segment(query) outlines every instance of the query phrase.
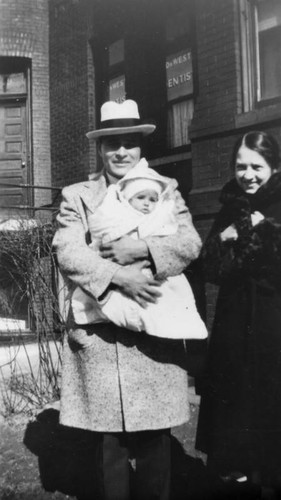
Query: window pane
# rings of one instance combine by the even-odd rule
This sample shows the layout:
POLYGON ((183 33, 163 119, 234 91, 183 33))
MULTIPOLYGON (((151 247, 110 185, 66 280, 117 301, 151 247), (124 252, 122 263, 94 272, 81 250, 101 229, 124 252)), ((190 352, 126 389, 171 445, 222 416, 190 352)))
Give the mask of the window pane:
POLYGON ((261 99, 266 99, 275 97, 281 95, 281 29, 268 30, 260 34, 260 52, 261 68, 260 72, 261 94, 261 99))
POLYGON ((191 24, 191 12, 189 8, 189 2, 183 1, 179 3, 179 8, 173 9, 168 13, 166 21, 166 81, 168 114, 167 119, 167 144, 168 148, 176 148, 189 144, 189 138, 188 131, 193 114, 193 94, 194 90, 191 45, 192 41, 191 24))
POLYGON ((0 74, 0 94, 26 93, 26 80, 24 74, 25 73, 11 73, 9 74, 0 74))
POLYGON ((179 97, 188 95, 193 92, 193 85, 192 62, 191 51, 188 49, 184 49, 166 57, 166 75, 167 95, 168 101, 174 100, 179 97))
POLYGON ((121 63, 124 61, 124 41, 125 40, 121 39, 109 45, 109 65, 111 66, 116 64, 121 63))
POLYGON ((257 6, 258 20, 259 47, 260 69, 260 98, 265 99, 272 98, 281 95, 281 4, 280 0, 268 0, 259 2, 257 6))
POLYGON ((193 100, 187 100, 172 105, 168 111, 168 143, 169 147, 173 148, 182 146, 188 144, 189 141, 188 130, 193 116, 194 106, 193 100))
POLYGON ((120 103, 122 102, 126 99, 125 82, 125 75, 121 75, 119 76, 114 78, 109 81, 109 100, 115 101, 120 103))
POLYGON ((176 14, 172 16, 167 20, 166 29, 166 39, 169 43, 170 42, 188 33, 190 29, 190 24, 186 9, 180 11, 176 14))
POLYGON ((258 2, 258 22, 259 32, 273 28, 281 25, 281 5, 280 0, 265 0, 258 2))

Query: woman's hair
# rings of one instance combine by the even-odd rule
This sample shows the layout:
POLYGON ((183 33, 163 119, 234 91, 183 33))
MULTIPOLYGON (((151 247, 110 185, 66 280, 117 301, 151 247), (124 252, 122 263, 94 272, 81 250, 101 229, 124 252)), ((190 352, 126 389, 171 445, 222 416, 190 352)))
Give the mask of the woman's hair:
POLYGON ((272 170, 277 169, 279 165, 280 161, 280 157, 279 146, 277 142, 274 137, 267 133, 262 131, 250 131, 238 139, 234 146, 232 158, 232 167, 235 168, 237 153, 241 146, 245 146, 250 149, 258 153, 265 159, 272 170))

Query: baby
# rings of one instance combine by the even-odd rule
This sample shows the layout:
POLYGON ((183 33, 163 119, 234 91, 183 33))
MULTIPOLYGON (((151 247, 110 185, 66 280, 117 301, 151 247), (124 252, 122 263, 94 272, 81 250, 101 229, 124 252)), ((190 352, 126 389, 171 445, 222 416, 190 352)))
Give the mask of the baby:
POLYGON ((155 182, 147 180, 143 186, 139 185, 139 182, 132 182, 128 184, 127 188, 124 189, 123 194, 133 208, 145 214, 151 213, 155 208, 156 204, 159 200, 159 196, 161 192, 161 186, 155 182), (137 188, 137 193, 132 195, 132 188, 137 188), (144 189, 140 188, 144 187, 144 189))
MULTIPOLYGON (((197 310, 192 290, 185 276, 182 274, 165 279, 159 288, 161 294, 156 303, 150 303, 144 308, 118 290, 109 290, 105 297, 101 301, 97 301, 79 287, 75 289, 72 299, 72 308, 75 321, 80 324, 110 321, 121 327, 159 337, 175 339, 202 339, 207 337, 206 327, 197 310)), ((148 167, 146 160, 142 159, 138 165, 116 184, 110 186, 104 200, 95 213, 89 217, 88 222, 92 239, 91 248, 98 253, 100 241, 107 242, 115 240, 125 235, 135 238, 142 238, 153 235, 157 236, 173 234, 177 231, 177 222, 174 214, 175 206, 174 201, 169 195, 169 183, 167 179, 148 167)), ((152 274, 150 268, 145 268, 142 272, 152 274)))

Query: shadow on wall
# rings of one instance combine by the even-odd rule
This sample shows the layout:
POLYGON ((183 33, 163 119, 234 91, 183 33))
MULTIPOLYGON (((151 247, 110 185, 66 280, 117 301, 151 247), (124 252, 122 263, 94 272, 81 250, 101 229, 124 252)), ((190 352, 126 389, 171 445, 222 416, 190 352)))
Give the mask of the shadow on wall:
MULTIPOLYGON (((70 496, 74 496, 79 500, 99 499, 95 477, 95 459, 97 452, 97 446, 99 437, 97 433, 69 428, 60 425, 58 420, 59 412, 53 409, 47 409, 38 415, 37 420, 28 424, 25 432, 24 443, 31 452, 38 456, 39 471, 43 488, 50 492, 58 491, 70 496)), ((186 499, 191 500, 206 500, 211 498, 210 493, 213 489, 212 485, 213 479, 208 475, 207 470, 201 459, 196 459, 185 454, 181 445, 177 439, 173 436, 172 441, 172 500, 186 499)))

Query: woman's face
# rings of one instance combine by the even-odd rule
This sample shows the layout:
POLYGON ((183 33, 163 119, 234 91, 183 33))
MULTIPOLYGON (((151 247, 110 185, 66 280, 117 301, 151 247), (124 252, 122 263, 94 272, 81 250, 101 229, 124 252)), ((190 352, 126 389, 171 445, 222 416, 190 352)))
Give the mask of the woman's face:
POLYGON ((237 153, 235 169, 235 177, 239 185, 245 192, 249 194, 253 194, 257 192, 259 188, 267 182, 275 170, 273 170, 264 158, 257 152, 252 150, 245 146, 241 146, 237 153))

